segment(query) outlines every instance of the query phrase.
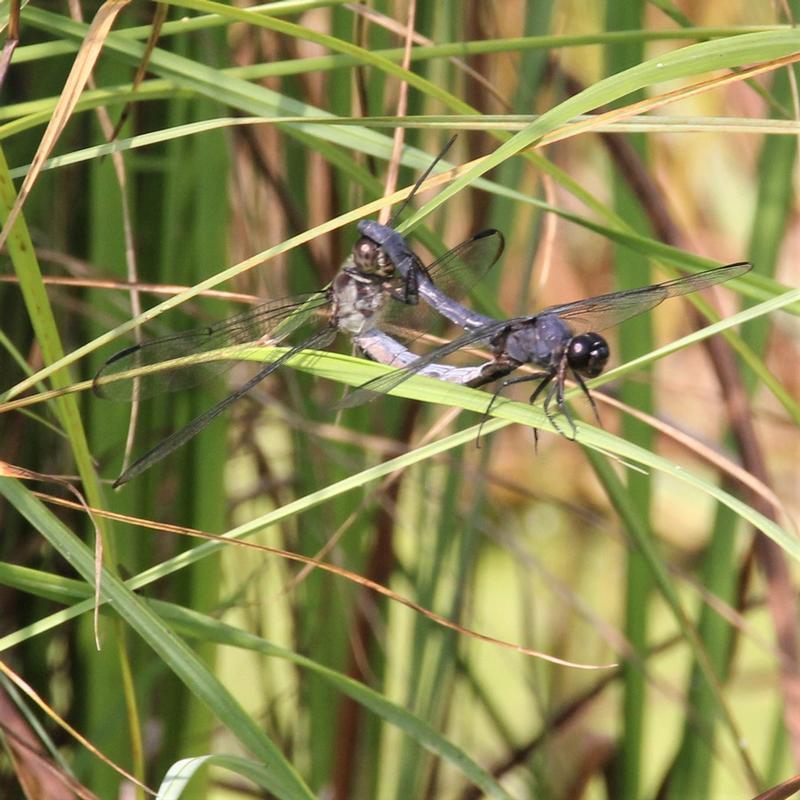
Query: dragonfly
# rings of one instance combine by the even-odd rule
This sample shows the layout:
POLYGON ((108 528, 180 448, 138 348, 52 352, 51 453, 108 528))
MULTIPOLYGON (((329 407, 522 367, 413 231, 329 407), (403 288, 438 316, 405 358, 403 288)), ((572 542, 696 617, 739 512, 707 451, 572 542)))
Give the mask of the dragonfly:
POLYGON ((418 357, 380 330, 366 332, 357 339, 362 350, 376 360, 397 365, 398 369, 365 383, 340 402, 341 407, 356 406, 392 390, 413 375, 422 374, 475 388, 501 380, 485 411, 486 416, 504 389, 511 385, 528 382, 537 383, 529 398, 531 405, 544 393, 543 411, 557 432, 574 440, 577 430, 564 398, 565 380, 571 376, 587 398, 598 421, 599 413, 585 381, 601 374, 610 356, 610 347, 600 332, 654 308, 666 299, 696 292, 741 276, 753 268, 749 262, 738 262, 695 274, 643 287, 609 293, 546 308, 533 315, 515 317, 508 320, 496 320, 464 307, 439 291, 435 285, 422 281, 418 289, 425 300, 467 332, 453 341, 418 357), (490 349, 493 358, 481 365, 472 367, 450 367, 439 362, 463 348, 483 345, 490 349), (505 378, 524 364, 539 368, 531 374, 505 378), (557 416, 560 412, 571 428, 571 437, 558 425, 557 416))
POLYGON ((198 329, 154 339, 125 348, 111 356, 94 376, 93 389, 102 398, 130 401, 188 388, 231 366, 235 359, 230 348, 248 344, 281 345, 292 335, 305 331, 300 342, 291 346, 275 360, 261 367, 254 376, 226 397, 154 446, 130 465, 112 484, 117 489, 189 441, 234 403, 299 352, 327 348, 340 330, 356 338, 374 328, 383 317, 402 316, 388 308, 391 299, 401 301, 390 306, 404 307, 415 294, 415 287, 420 283, 460 294, 476 281, 499 259, 504 247, 503 235, 495 229, 484 230, 453 248, 426 267, 401 236, 388 226, 376 224, 368 229, 390 243, 391 258, 382 244, 362 234, 329 288, 309 294, 267 302, 246 312, 198 329))

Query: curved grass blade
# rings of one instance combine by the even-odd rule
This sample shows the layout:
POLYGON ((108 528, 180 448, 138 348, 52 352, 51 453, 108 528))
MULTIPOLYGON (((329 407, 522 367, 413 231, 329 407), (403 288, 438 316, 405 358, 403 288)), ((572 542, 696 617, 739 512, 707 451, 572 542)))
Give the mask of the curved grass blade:
POLYGON ((232 361, 207 359, 209 353, 238 345, 258 342, 266 338, 272 343, 279 343, 306 322, 310 314, 325 307, 330 302, 326 291, 267 302, 253 309, 202 328, 149 340, 122 350, 111 356, 96 373, 93 388, 96 394, 104 399, 121 400, 142 399, 195 386, 213 375, 231 367, 232 361), (102 379, 173 361, 179 362, 173 367, 152 373, 105 383, 102 379))
MULTIPOLYGON (((221 684, 202 660, 186 642, 172 632, 146 602, 108 570, 102 569, 101 599, 111 604, 123 620, 142 637, 158 656, 236 738, 246 748, 272 770, 281 797, 297 800, 314 800, 314 796, 287 758, 245 711, 229 691, 221 684)), ((15 479, 0 477, 0 492, 18 511, 66 560, 78 572, 89 588, 94 585, 95 564, 93 554, 87 546, 22 485, 15 479)))
POLYGON ((185 426, 164 439, 129 466, 113 483, 113 487, 117 488, 139 475, 147 469, 184 445, 254 387, 291 358, 304 350, 327 347, 334 338, 337 332, 335 327, 327 326, 305 341, 291 348, 279 358, 261 369, 243 385, 216 404, 189 422, 185 426))

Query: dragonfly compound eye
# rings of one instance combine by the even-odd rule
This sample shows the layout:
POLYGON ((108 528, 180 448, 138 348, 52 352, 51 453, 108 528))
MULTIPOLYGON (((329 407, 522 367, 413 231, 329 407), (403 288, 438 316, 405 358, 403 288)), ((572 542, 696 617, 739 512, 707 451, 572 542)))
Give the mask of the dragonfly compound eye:
POLYGON ((375 274, 381 276, 388 276, 393 273, 394 267, 383 249, 378 243, 367 237, 361 237, 353 247, 353 258, 357 269, 365 274, 375 274))
POLYGON ((572 337, 568 345, 567 352, 567 361, 571 368, 591 378, 599 375, 603 370, 609 358, 609 346, 603 337, 596 333, 587 333, 572 337))
POLYGON ((380 249, 378 244, 372 240, 366 237, 361 237, 354 245, 352 252, 356 267, 363 272, 369 273, 373 271, 377 256, 380 249))

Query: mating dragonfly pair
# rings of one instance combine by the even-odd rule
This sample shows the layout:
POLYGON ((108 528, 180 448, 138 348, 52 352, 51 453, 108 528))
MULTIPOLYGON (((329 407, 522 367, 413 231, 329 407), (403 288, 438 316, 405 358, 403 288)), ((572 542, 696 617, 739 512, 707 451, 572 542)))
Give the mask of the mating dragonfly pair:
POLYGON ((600 332, 652 308, 668 298, 695 292, 745 274, 752 266, 745 261, 641 288, 616 292, 547 308, 535 314, 497 321, 461 305, 457 298, 486 273, 501 256, 505 244, 501 232, 492 229, 476 234, 426 267, 392 226, 364 220, 358 225, 360 238, 329 288, 307 295, 270 302, 210 326, 129 346, 110 357, 94 377, 94 391, 103 398, 132 400, 192 386, 229 364, 235 356, 228 348, 251 343, 279 345, 303 329, 301 339, 227 397, 149 450, 119 476, 114 487, 130 480, 190 440, 232 404, 301 351, 327 348, 340 330, 348 334, 365 355, 398 368, 359 387, 342 401, 341 406, 354 406, 388 392, 413 375, 421 374, 474 387, 501 381, 486 407, 487 414, 502 390, 513 383, 538 382, 529 399, 532 404, 545 390, 544 411, 556 430, 566 435, 556 420, 561 412, 574 433, 575 427, 564 400, 565 380, 572 376, 598 413, 584 380, 601 374, 609 358, 609 347, 600 332), (428 307, 465 330, 464 335, 419 357, 385 331, 399 326, 418 327, 421 319, 420 297, 428 307), (475 367, 453 367, 439 362, 462 348, 486 345, 493 357, 475 367), (510 378, 505 377, 524 365, 532 365, 539 371, 510 378))

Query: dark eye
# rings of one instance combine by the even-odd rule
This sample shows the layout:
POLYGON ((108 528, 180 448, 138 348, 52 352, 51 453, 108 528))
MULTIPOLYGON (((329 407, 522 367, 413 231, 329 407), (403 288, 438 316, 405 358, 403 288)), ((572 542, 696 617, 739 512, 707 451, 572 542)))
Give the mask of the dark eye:
POLYGON ((582 373, 588 377, 595 377, 602 372, 610 355, 608 345, 604 338, 596 333, 587 333, 573 337, 568 344, 567 353, 567 360, 570 367, 578 372, 582 373))
POLYGON ((356 268, 363 273, 369 275, 389 276, 393 271, 393 266, 383 248, 373 240, 367 237, 361 237, 353 247, 353 258, 356 268))
POLYGON ((377 243, 366 237, 361 237, 356 243, 353 248, 353 256, 356 267, 361 271, 367 273, 373 272, 377 263, 381 249, 377 243))

